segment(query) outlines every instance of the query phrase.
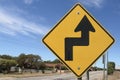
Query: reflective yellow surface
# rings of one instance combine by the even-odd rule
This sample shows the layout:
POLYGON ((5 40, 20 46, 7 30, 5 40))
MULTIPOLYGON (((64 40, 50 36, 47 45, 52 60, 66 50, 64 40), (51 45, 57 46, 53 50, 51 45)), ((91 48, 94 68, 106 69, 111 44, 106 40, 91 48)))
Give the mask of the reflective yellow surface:
POLYGON ((91 65, 112 45, 112 44, 114 41, 114 40, 106 30, 90 15, 80 4, 77 4, 61 19, 54 27, 43 39, 43 41, 49 49, 51 49, 52 52, 73 72, 74 72, 75 75, 79 77, 87 70, 88 70, 91 65), (81 37, 81 32, 74 32, 75 29, 81 20, 85 15, 86 15, 88 19, 93 26, 95 30, 95 32, 89 32, 89 46, 74 46, 73 49, 73 60, 71 61, 65 61, 65 43, 64 39, 67 37, 81 37))

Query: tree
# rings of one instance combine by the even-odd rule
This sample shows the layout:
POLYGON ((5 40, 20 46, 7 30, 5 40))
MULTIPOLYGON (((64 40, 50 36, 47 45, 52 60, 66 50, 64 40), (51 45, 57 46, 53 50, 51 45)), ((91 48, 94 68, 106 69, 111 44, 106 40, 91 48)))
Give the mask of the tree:
POLYGON ((115 69, 115 63, 113 62, 108 62, 108 75, 113 74, 113 73, 115 69))
POLYGON ((0 66, 1 72, 5 73, 9 73, 10 72, 10 68, 13 66, 16 66, 17 62, 14 60, 1 59, 0 62, 0 66))
POLYGON ((42 61, 40 56, 38 55, 28 54, 30 55, 26 55, 26 60, 25 61, 26 67, 31 68, 33 67, 37 67, 37 63, 42 61))
POLYGON ((8 55, 1 55, 0 58, 5 59, 9 59, 9 60, 13 59, 12 56, 8 55))
POLYGON ((44 71, 46 67, 45 63, 44 62, 40 62, 39 65, 40 70, 41 68, 42 73, 45 73, 45 71, 44 71))
POLYGON ((27 56, 23 53, 19 55, 17 61, 20 67, 24 67, 24 64, 27 57, 25 57, 27 56))
POLYGON ((43 62, 47 63, 52 63, 52 61, 50 60, 48 60, 43 62))
POLYGON ((51 62, 55 63, 62 63, 57 59, 56 59, 51 62))
POLYGON ((35 69, 38 70, 39 69, 39 65, 41 61, 42 63, 41 57, 38 55, 30 54, 26 55, 24 54, 20 54, 17 61, 20 67, 22 67, 30 69, 31 72, 31 69, 35 69))

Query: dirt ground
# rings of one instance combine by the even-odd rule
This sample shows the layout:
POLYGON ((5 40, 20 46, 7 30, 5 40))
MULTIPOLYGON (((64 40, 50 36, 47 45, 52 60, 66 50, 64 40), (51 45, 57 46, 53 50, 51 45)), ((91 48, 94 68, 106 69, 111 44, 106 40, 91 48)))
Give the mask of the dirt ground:
MULTIPOLYGON (((27 77, 31 77, 40 76, 53 75, 57 73, 50 74, 48 73, 44 74, 32 73, 33 74, 29 73, 25 74, 27 73, 23 74, 13 74, 15 75, 11 74, 6 74, 8 75, 1 74, 0 77, 4 77, 2 78, 7 77, 5 78, 9 77, 7 78, 11 77, 16 78, 17 77, 18 78, 27 77)), ((108 76, 108 80, 120 80, 120 71, 115 71, 113 74, 108 76)), ((102 77, 99 77, 99 79, 97 78, 93 80, 103 80, 102 77)), ((8 80, 13 80, 11 79, 5 79, 8 80)), ((0 80, 1 80, 1 79, 0 78, 0 80)), ((3 78, 3 80, 4 80, 4 79, 3 78)), ((90 80, 91 80, 91 79, 90 78, 90 80)))
POLYGON ((108 76, 108 80, 120 80, 120 71, 115 71, 113 74, 108 76))

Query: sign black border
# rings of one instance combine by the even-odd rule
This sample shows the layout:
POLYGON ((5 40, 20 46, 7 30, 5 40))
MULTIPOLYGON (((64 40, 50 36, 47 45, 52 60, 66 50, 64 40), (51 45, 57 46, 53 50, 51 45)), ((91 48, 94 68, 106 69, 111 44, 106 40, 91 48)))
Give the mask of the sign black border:
POLYGON ((69 11, 68 12, 56 25, 52 28, 42 40, 43 43, 55 54, 58 58, 59 59, 60 59, 62 63, 66 65, 77 77, 81 77, 94 63, 102 56, 105 52, 115 41, 113 37, 104 29, 101 25, 89 12, 79 3, 78 3, 69 11), (100 55, 95 59, 97 60, 93 60, 95 61, 91 63, 84 71, 84 72, 79 75, 77 75, 65 62, 53 51, 55 50, 53 50, 48 46, 50 45, 47 45, 44 41, 44 40, 56 27, 65 19, 68 14, 69 16, 69 14, 76 6, 80 6, 93 20, 107 33, 113 40, 113 41, 100 55))

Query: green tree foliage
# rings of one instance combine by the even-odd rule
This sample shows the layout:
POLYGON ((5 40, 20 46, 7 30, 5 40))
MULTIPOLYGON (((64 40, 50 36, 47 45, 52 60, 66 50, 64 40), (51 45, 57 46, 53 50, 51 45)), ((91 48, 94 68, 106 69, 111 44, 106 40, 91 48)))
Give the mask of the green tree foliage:
POLYGON ((23 53, 21 54, 17 57, 13 57, 8 55, 0 55, 0 72, 8 73, 9 72, 11 67, 14 66, 21 67, 23 69, 25 68, 30 69, 31 72, 31 69, 36 69, 37 72, 41 69, 44 74, 44 70, 46 67, 45 63, 44 63, 39 55, 29 54, 27 55, 23 53))
POLYGON ((17 62, 14 60, 2 59, 0 59, 0 71, 4 73, 7 73, 11 70, 9 69, 13 66, 16 66, 17 62))
POLYGON ((29 54, 30 55, 26 55, 26 57, 25 64, 27 68, 38 68, 39 61, 40 63, 41 61, 41 57, 37 55, 29 54))
POLYGON ((43 70, 47 67, 46 66, 44 62, 40 62, 39 64, 39 68, 42 70, 43 70))
POLYGON ((18 63, 20 67, 23 67, 26 59, 27 58, 25 54, 23 53, 21 54, 20 54, 17 60, 17 64, 18 63))
POLYGON ((47 63, 52 63, 52 61, 50 60, 48 60, 43 62, 47 63))
POLYGON ((45 73, 45 70, 46 66, 44 62, 40 62, 39 65, 40 70, 41 68, 42 73, 45 73))
POLYGON ((0 58, 5 59, 9 59, 9 60, 13 59, 13 57, 9 55, 0 55, 0 58))
POLYGON ((20 67, 29 68, 34 68, 38 69, 39 67, 40 62, 42 61, 40 56, 39 55, 27 54, 29 55, 21 54, 20 54, 17 61, 20 67))
POLYGON ((115 63, 113 62, 108 62, 108 75, 113 74, 113 73, 115 69, 115 63))
POLYGON ((51 62, 55 63, 61 63, 60 60, 56 59, 51 62))
POLYGON ((67 70, 69 69, 65 66, 61 66, 61 70, 67 70))

